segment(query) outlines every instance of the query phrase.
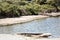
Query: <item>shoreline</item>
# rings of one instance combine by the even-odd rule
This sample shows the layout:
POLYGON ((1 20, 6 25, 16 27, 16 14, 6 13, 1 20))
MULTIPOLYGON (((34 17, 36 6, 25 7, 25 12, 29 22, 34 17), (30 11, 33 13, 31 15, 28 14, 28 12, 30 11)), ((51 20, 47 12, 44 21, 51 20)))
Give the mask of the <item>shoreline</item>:
POLYGON ((7 34, 0 34, 0 40, 60 40, 60 38, 36 38, 23 36, 19 35, 15 35, 7 34))
POLYGON ((46 13, 42 14, 50 17, 59 17, 60 16, 60 12, 58 13, 46 13))
POLYGON ((48 18, 50 16, 38 15, 32 15, 30 16, 23 16, 16 18, 8 18, 0 19, 0 26, 7 26, 11 25, 24 23, 27 22, 32 21, 37 19, 48 18))
POLYGON ((41 15, 35 15, 23 16, 15 18, 6 18, 0 19, 0 26, 7 26, 11 25, 24 23, 32 21, 38 19, 46 18, 51 17, 59 17, 60 16, 60 12, 58 13, 45 13, 41 15))

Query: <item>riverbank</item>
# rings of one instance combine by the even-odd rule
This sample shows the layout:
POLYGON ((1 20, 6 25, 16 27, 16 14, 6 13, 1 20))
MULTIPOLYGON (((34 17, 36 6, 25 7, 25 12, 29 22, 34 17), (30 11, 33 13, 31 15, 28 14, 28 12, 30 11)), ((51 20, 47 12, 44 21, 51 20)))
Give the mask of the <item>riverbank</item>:
POLYGON ((44 18, 50 17, 49 16, 37 15, 33 15, 31 16, 23 16, 16 18, 8 18, 0 19, 0 26, 10 25, 22 23, 28 22, 34 20, 44 18))
POLYGON ((8 18, 0 19, 0 26, 6 26, 16 24, 17 24, 21 23, 19 24, 27 22, 38 19, 50 17, 59 17, 60 15, 60 13, 46 13, 41 15, 36 15, 24 16, 19 17, 15 18, 8 18))
POLYGON ((19 35, 15 35, 7 34, 0 34, 0 40, 60 40, 60 38, 39 38, 27 37, 19 35))
POLYGON ((59 17, 60 16, 60 12, 58 13, 44 13, 43 15, 49 16, 52 17, 59 17))

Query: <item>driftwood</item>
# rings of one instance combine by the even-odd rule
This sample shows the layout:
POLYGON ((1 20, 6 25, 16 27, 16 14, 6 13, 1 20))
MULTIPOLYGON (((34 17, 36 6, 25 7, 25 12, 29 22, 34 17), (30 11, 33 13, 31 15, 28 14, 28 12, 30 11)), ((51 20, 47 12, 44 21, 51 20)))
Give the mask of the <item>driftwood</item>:
POLYGON ((47 37, 51 36, 51 33, 17 33, 17 35, 22 35, 30 37, 36 37, 41 38, 39 37, 45 38, 49 38, 47 37))

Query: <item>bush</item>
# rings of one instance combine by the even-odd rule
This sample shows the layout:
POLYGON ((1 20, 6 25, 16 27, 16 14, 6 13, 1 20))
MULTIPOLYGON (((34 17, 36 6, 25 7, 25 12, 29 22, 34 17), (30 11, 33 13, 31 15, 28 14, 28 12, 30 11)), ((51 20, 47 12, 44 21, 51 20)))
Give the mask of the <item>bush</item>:
MULTIPOLYGON (((56 12, 57 9, 55 9, 57 8, 52 5, 52 4, 56 3, 52 1, 40 0, 35 0, 37 1, 35 2, 31 2, 25 1, 16 2, 10 1, 0 2, 0 16, 7 17, 18 17, 24 15, 37 15, 41 13, 47 13, 50 12, 48 13, 52 12, 56 12), (39 3, 43 2, 43 4, 40 4, 36 3, 36 2, 40 1, 39 2, 39 3), (48 4, 44 4, 46 2, 48 4)), ((57 7, 59 10, 60 8, 60 7, 57 7)))
POLYGON ((50 12, 54 12, 55 10, 55 8, 53 6, 49 5, 41 5, 41 9, 40 10, 44 13, 45 13, 48 12, 46 13, 50 12))
POLYGON ((0 14, 4 14, 2 16, 8 17, 12 17, 19 16, 19 14, 17 10, 17 6, 13 4, 10 4, 6 2, 2 3, 4 2, 0 3, 0 14))
POLYGON ((39 10, 40 12, 40 5, 38 4, 27 4, 29 5, 25 5, 26 9, 28 9, 29 10, 31 14, 35 15, 38 14, 39 10))

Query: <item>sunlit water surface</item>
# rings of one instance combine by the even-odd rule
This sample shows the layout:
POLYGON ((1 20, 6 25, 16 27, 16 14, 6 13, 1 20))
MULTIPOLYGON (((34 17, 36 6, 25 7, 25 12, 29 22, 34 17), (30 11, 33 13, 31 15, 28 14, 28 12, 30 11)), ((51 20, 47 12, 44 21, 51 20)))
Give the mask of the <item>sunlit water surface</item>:
POLYGON ((36 33, 51 33, 52 35, 52 37, 60 37, 60 17, 55 17, 57 18, 52 17, 50 18, 49 18, 37 20, 30 22, 22 24, 20 24, 9 26, 2 27, 1 25, 0 30, 0 34, 11 34, 23 32, 36 33))

